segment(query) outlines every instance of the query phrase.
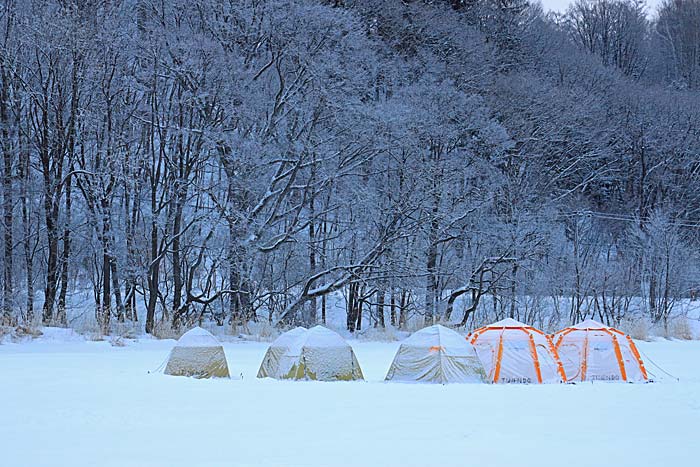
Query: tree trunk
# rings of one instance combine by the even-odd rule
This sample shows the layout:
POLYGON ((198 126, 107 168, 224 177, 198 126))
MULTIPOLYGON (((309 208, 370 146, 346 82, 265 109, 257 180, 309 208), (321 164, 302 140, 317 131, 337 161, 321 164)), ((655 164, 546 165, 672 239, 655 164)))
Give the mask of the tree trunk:
POLYGON ((139 320, 136 310, 136 291, 137 281, 136 260, 138 253, 135 245, 136 225, 138 220, 139 208, 138 195, 131 182, 127 181, 125 188, 125 205, 126 233, 127 265, 128 269, 126 278, 125 291, 125 304, 127 319, 135 322, 139 320))
POLYGON ((451 319, 452 313, 454 308, 454 304, 457 298, 458 298, 470 290, 469 286, 459 289, 453 291, 448 298, 445 315, 445 320, 448 321, 451 319))
POLYGON ((516 299, 517 285, 517 277, 518 265, 515 261, 512 268, 511 287, 511 298, 509 318, 516 319, 516 307, 517 303, 516 299))
MULTIPOLYGON (((63 182, 65 189, 66 196, 65 203, 65 214, 63 234, 62 238, 63 248, 61 255, 60 288, 57 306, 56 323, 61 326, 67 326, 66 298, 68 289, 69 265, 71 250, 71 231, 72 175, 70 171, 63 182)), ((68 166, 72 171, 75 154, 76 140, 76 123, 78 112, 78 100, 79 96, 78 81, 78 61, 74 59, 71 74, 71 93, 70 116, 68 123, 67 136, 68 166)))
MULTIPOLYGON (((150 262, 148 270, 148 297, 145 328, 146 333, 153 334, 155 326, 155 316, 157 302, 159 291, 159 265, 160 261, 158 253, 158 238, 157 223, 155 217, 151 220, 150 251, 150 262)), ((151 192, 151 207, 154 207, 156 198, 155 191, 151 192)))
POLYGON ((380 288, 377 292, 377 320, 374 327, 378 326, 382 328, 385 328, 384 310, 385 306, 385 293, 386 293, 384 289, 380 288))
POLYGON ((0 319, 0 325, 12 325, 14 320, 13 312, 14 308, 13 275, 13 207, 12 174, 12 163, 13 143, 10 133, 11 124, 8 107, 9 103, 9 87, 8 76, 3 65, 2 70, 2 88, 0 92, 0 123, 2 139, 3 161, 3 210, 4 232, 3 294, 2 301, 2 319, 0 319))
POLYGON ((21 177, 22 184, 21 203, 23 226, 23 243, 26 278, 27 295, 26 300, 26 320, 28 324, 32 323, 34 319, 34 294, 33 261, 32 235, 31 206, 29 195, 29 186, 31 177, 30 170, 29 152, 23 149, 21 155, 20 167, 22 172, 21 177))
POLYGON ((176 186, 175 205, 176 203, 173 221, 172 238, 172 243, 171 247, 172 255, 173 287, 173 320, 181 313, 179 313, 182 301, 183 287, 182 263, 181 256, 181 227, 183 211, 182 203, 184 203, 178 192, 181 188, 176 186))
POLYGON ((120 283, 119 277, 118 263, 116 257, 113 252, 110 255, 110 266, 112 285, 113 294, 115 299, 115 307, 117 311, 117 317, 119 322, 124 322, 126 311, 125 313, 125 308, 124 303, 122 299, 120 283))
POLYGON ((666 334, 668 335, 669 330, 668 327, 668 317, 670 313, 671 309, 670 290, 671 285, 670 272, 670 258, 671 254, 670 251, 666 251, 665 270, 664 286, 663 295, 663 308, 662 312, 664 328, 666 334))
POLYGON ((430 243, 427 254, 427 262, 426 266, 427 271, 425 297, 425 308, 424 325, 429 326, 433 325, 436 317, 436 302, 435 298, 437 294, 438 285, 437 268, 437 259, 438 253, 436 240, 437 236, 438 222, 435 218, 431 223, 430 243))
POLYGON ((347 330, 353 333, 357 328, 357 322, 358 318, 357 314, 358 310, 359 292, 358 293, 359 285, 356 281, 349 284, 348 292, 347 317, 346 322, 347 330))
POLYGON ((362 287, 358 283, 357 300, 355 301, 355 305, 357 309, 355 313, 356 317, 356 323, 355 330, 362 330, 363 307, 363 303, 362 296, 364 291, 364 287, 362 287))
MULTIPOLYGON (((310 220, 308 229, 309 241, 309 275, 312 276, 316 273, 317 266, 316 251, 316 235, 314 218, 315 214, 314 209, 314 202, 313 197, 311 197, 310 204, 310 220)), ((303 322, 306 327, 310 327, 315 324, 316 318, 317 302, 315 297, 310 299, 306 310, 303 317, 303 322)))
MULTIPOLYGON (((320 265, 321 269, 325 270, 326 266, 327 245, 328 233, 328 226, 327 213, 330 205, 332 190, 329 189, 325 202, 324 211, 321 224, 322 239, 320 243, 321 251, 320 265)), ((323 324, 326 325, 326 319, 327 297, 322 294, 321 301, 321 319, 323 324)))
MULTIPOLYGON (((150 228, 150 251, 147 283, 148 287, 148 297, 145 328, 146 333, 153 334, 155 327, 156 306, 159 293, 159 267, 160 263, 159 252, 159 240, 157 215, 159 211, 158 200, 158 189, 163 170, 162 156, 164 152, 165 138, 160 137, 156 138, 156 125, 153 123, 148 126, 147 133, 147 144, 150 159, 149 170, 150 206, 151 217, 150 228)), ((150 122, 156 122, 159 105, 157 87, 158 83, 157 60, 154 60, 152 83, 150 94, 151 103, 149 115, 150 122)))
POLYGON ((47 258, 46 283, 45 288, 44 301, 42 313, 42 324, 49 325, 53 324, 54 312, 54 305, 56 296, 57 278, 58 248, 58 229, 56 223, 57 212, 54 212, 52 204, 48 199, 51 195, 44 193, 47 199, 45 208, 48 209, 46 216, 47 244, 48 245, 47 258))
POLYGON ((37 143, 43 181, 43 195, 46 233, 47 239, 47 262, 45 283, 44 302, 42 312, 42 321, 46 326, 54 323, 54 309, 57 291, 59 239, 60 235, 58 221, 62 187, 61 183, 63 175, 64 152, 59 142, 53 142, 52 133, 63 129, 52 127, 49 91, 45 87, 40 98, 38 113, 35 117, 41 121, 40 131, 37 135, 37 143))
MULTIPOLYGON (((236 291, 239 285, 238 266, 236 259, 237 238, 236 231, 232 222, 229 225, 229 239, 227 259, 229 276, 228 285, 229 290, 236 291)), ((233 329, 235 330, 240 326, 244 324, 240 311, 240 303, 236 292, 229 293, 229 318, 233 329)))
POLYGON ((71 219, 71 206, 72 202, 71 195, 71 183, 72 185, 71 175, 69 174, 66 179, 65 218, 63 237, 63 248, 61 262, 61 273, 60 278, 61 286, 58 299, 56 321, 61 326, 67 326, 66 300, 68 285, 68 272, 71 249, 70 227, 71 219))
POLYGON ((103 334, 108 334, 109 332, 111 309, 111 259, 109 252, 105 243, 103 243, 102 279, 102 306, 98 310, 98 323, 103 334))
POLYGON ((348 289, 348 294, 346 314, 346 327, 349 332, 353 333, 355 329, 356 317, 354 316, 355 306, 354 308, 355 293, 354 291, 355 287, 355 283, 350 283, 348 289))
POLYGON ((390 322, 392 326, 396 326, 397 324, 396 317, 397 319, 396 308, 396 301, 395 292, 396 292, 394 287, 391 287, 390 294, 390 322))
POLYGON ((409 297, 407 289, 401 289, 400 304, 398 326, 399 324, 399 329, 404 330, 406 329, 407 322, 408 304, 408 299, 409 297))
POLYGON ((649 308, 650 316, 654 323, 658 322, 659 318, 657 306, 657 270, 655 264, 651 266, 651 270, 649 274, 649 308))
POLYGON ((227 260, 229 271, 229 288, 231 291, 229 294, 229 304, 230 322, 234 330, 241 326, 245 326, 252 315, 250 300, 246 282, 243 277, 242 270, 245 255, 244 248, 239 243, 242 233, 236 227, 234 223, 230 221, 229 226, 229 240, 227 260))

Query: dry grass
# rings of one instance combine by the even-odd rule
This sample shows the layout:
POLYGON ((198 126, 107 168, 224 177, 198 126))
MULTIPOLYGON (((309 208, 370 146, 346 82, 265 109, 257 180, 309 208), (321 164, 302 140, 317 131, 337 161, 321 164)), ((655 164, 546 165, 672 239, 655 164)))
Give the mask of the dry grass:
POLYGON ((22 325, 15 327, 12 333, 13 337, 17 339, 21 339, 25 337, 34 338, 40 337, 43 333, 38 326, 30 325, 22 325))
POLYGON ((169 321, 162 320, 155 323, 152 335, 158 339, 173 339, 178 340, 187 329, 182 330, 174 329, 169 321))
POLYGON ((634 339, 648 341, 650 340, 650 331, 652 327, 647 318, 643 317, 639 317, 637 318, 631 318, 623 320, 620 324, 620 330, 630 335, 634 339))
POLYGON ((112 336, 109 340, 110 345, 114 347, 124 347, 128 344, 126 344, 126 340, 120 336, 112 336))
POLYGON ((117 322, 113 327, 114 330, 113 334, 124 339, 135 339, 139 337, 143 332, 143 327, 141 323, 135 322, 128 321, 124 322, 117 322))
POLYGON ((372 327, 355 333, 356 338, 360 340, 368 341, 391 342, 402 340, 406 337, 408 333, 400 331, 391 325, 384 328, 378 327, 372 327))
POLYGON ((4 326, 0 326, 0 345, 2 345, 6 338, 7 339, 9 335, 10 336, 12 328, 4 326))
POLYGON ((96 337, 102 336, 101 330, 95 318, 94 314, 90 313, 84 313, 77 316, 69 321, 69 327, 75 332, 84 336, 90 340, 103 340, 96 337))
POLYGON ((686 340, 693 340, 695 337, 689 321, 687 317, 681 316, 670 321, 668 328, 668 337, 672 337, 677 339, 686 340))
POLYGON ((246 327, 246 339, 253 340, 264 342, 273 342, 283 331, 271 324, 267 320, 261 319, 260 321, 249 323, 246 327))
POLYGON ((43 334, 39 327, 34 325, 19 325, 14 327, 10 326, 0 326, 0 344, 6 341, 17 342, 29 339, 33 339, 39 337, 43 334))
POLYGON ((102 332, 98 331, 94 332, 90 332, 86 334, 85 335, 86 340, 92 341, 95 342, 100 342, 105 341, 105 336, 102 332))

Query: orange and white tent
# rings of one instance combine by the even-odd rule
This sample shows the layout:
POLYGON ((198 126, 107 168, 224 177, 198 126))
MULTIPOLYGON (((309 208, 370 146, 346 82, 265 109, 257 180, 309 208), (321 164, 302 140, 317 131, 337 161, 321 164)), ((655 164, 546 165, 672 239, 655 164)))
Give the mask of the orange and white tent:
POLYGON ((566 381, 561 363, 558 358, 557 353, 549 337, 540 330, 509 318, 478 329, 471 333, 467 338, 474 346, 487 374, 487 381, 494 383, 554 383, 566 381))
POLYGON ((560 331, 553 336, 553 342, 562 362, 568 381, 615 381, 640 382, 647 381, 648 377, 644 364, 634 343, 629 336, 618 330, 604 325, 596 321, 590 319, 560 331))

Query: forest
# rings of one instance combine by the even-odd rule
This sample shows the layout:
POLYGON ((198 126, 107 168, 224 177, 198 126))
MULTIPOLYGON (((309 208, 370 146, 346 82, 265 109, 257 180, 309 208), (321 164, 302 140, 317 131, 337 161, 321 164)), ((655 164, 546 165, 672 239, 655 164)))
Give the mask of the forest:
POLYGON ((2 196, 0 325, 74 326, 73 318, 88 313, 105 335, 118 323, 131 323, 150 334, 207 320, 238 330, 257 320, 281 327, 325 323, 330 303, 343 299, 348 330, 445 322, 461 327, 509 316, 547 329, 551 323, 575 323, 589 316, 611 325, 638 318, 665 326, 683 300, 694 300, 700 281, 700 0, 666 0, 654 11, 638 0, 577 0, 562 14, 546 13, 538 3, 513 0, 0 0, 0 127, 2 196))

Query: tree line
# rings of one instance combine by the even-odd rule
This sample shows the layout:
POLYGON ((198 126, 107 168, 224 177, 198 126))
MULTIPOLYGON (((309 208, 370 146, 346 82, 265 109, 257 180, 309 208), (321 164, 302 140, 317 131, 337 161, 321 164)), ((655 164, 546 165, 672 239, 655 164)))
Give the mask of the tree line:
POLYGON ((116 322, 141 322, 149 334, 161 323, 175 329, 204 319, 238 328, 256 319, 279 325, 324 323, 334 297, 345 296, 348 330, 442 320, 465 326, 472 320, 510 316, 542 325, 594 316, 613 325, 638 313, 665 324, 679 300, 693 297, 698 284, 700 203, 700 1, 666 0, 652 17, 637 0, 577 0, 564 15, 549 14, 523 0, 222 0, 1 0, 0 5, 0 137, 2 141, 2 324, 71 325, 71 312, 85 306, 75 296, 88 290, 90 311, 104 333, 116 322))

